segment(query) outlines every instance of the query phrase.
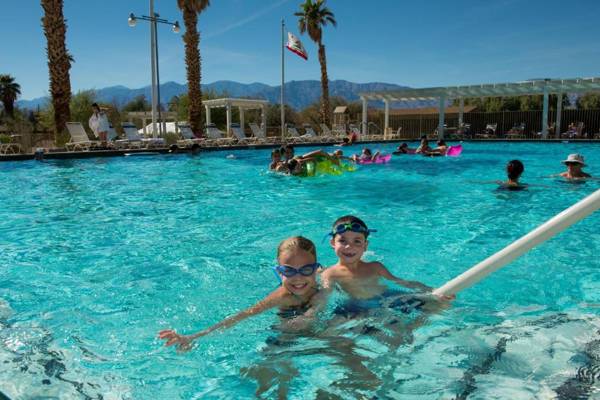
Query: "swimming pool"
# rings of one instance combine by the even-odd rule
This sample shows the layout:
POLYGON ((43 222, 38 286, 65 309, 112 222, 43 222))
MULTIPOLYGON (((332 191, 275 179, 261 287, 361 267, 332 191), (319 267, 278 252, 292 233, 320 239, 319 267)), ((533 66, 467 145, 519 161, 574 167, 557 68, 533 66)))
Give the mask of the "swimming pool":
MULTIPOLYGON (((403 341, 397 349, 360 330, 364 321, 346 324, 330 335, 326 319, 318 333, 284 338, 279 345, 267 345, 268 338, 277 337, 275 312, 244 321, 232 329, 200 339, 195 350, 180 356, 157 341, 157 331, 169 327, 192 333, 258 301, 278 284, 272 272, 277 244, 286 237, 301 234, 316 242, 320 262, 330 266, 336 258, 323 237, 336 217, 351 213, 362 217, 377 233, 373 234, 366 258, 383 262, 394 274, 437 287, 600 187, 599 181, 571 185, 546 176, 563 170, 560 161, 572 152, 584 153, 592 175, 600 175, 599 144, 465 143, 461 158, 394 157, 390 164, 365 166, 355 173, 302 179, 267 173, 269 150, 202 153, 199 157, 183 155, 36 162, 0 163, 0 391, 10 398, 52 397, 71 398, 144 399, 254 398, 257 385, 253 375, 259 369, 273 375, 272 386, 262 395, 270 399, 286 391, 288 398, 356 398, 360 396, 384 398, 597 398, 600 394, 600 276, 598 256, 600 252, 600 217, 597 213, 473 287, 459 294, 451 309, 431 317, 415 330, 408 326, 417 315, 405 316, 403 341), (494 185, 479 182, 503 179, 505 163, 515 157, 525 162, 524 182, 538 185, 521 192, 497 192, 494 185)), ((391 152, 392 145, 370 145, 391 152)), ((360 151, 356 145, 344 152, 360 151)))

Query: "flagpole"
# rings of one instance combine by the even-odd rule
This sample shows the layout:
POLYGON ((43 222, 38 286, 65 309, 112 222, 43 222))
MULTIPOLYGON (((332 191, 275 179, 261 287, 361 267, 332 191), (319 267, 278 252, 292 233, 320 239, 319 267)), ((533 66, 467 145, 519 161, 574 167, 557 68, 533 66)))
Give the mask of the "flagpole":
POLYGON ((285 120, 284 97, 284 52, 285 42, 284 35, 285 25, 283 17, 281 23, 281 33, 282 37, 281 50, 281 92, 280 97, 281 105, 280 103, 281 119, 281 135, 283 140, 285 133, 285 120))

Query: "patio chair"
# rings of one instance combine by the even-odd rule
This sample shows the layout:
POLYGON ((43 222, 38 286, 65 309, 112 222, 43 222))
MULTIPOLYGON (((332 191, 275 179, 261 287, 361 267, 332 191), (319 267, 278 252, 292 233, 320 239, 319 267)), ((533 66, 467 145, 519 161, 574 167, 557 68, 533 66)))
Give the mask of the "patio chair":
POLYGON ((310 124, 303 124, 303 126, 305 133, 302 137, 306 137, 308 141, 314 142, 318 142, 322 141, 322 138, 318 136, 315 130, 314 130, 310 124))
POLYGON ((214 123, 206 124, 206 133, 208 140, 207 144, 218 146, 225 146, 234 144, 234 140, 231 139, 224 136, 224 132, 218 129, 214 123))
POLYGON ((492 138, 496 136, 497 127, 498 123, 494 123, 492 124, 487 124, 485 129, 483 133, 476 134, 475 136, 479 138, 492 138))
POLYGON ((181 123, 176 123, 180 135, 183 139, 177 140, 177 145, 180 146, 187 147, 196 144, 202 145, 205 140, 201 138, 196 137, 191 129, 189 124, 185 122, 181 123))
POLYGON ((247 137, 245 133, 242 129, 239 123, 232 123, 231 126, 231 130, 234 136, 240 144, 255 144, 257 140, 256 138, 252 137, 247 137))
POLYGON ((250 123, 249 125, 251 129, 253 136, 256 140, 258 142, 262 144, 269 143, 278 143, 280 142, 280 138, 276 137, 267 137, 265 131, 259 127, 259 125, 255 123, 250 123))
POLYGON ((506 138, 510 139, 514 139, 525 138, 525 124, 524 122, 519 124, 515 124, 506 134, 506 138))
POLYGON ((471 124, 467 123, 461 123, 455 133, 451 134, 450 137, 451 139, 462 140, 466 138, 470 138, 471 136, 471 124))
POLYGON ((115 143, 117 147, 138 148, 145 148, 158 147, 165 146, 165 142, 164 138, 144 138, 140 136, 137 127, 132 123, 123 123, 122 126, 125 133, 126 139, 117 140, 115 143))
POLYGON ((320 125, 321 131, 321 135, 320 135, 323 140, 329 142, 336 142, 340 140, 340 138, 335 135, 332 131, 326 124, 322 123, 320 125))
POLYGON ((107 141, 109 142, 113 142, 118 136, 118 135, 113 126, 111 124, 107 133, 107 141))
POLYGON ((90 140, 83 126, 80 122, 67 122, 66 125, 71 138, 69 142, 65 144, 67 151, 74 151, 78 150, 83 151, 88 151, 93 148, 100 146, 100 142, 90 140))
POLYGON ((17 138, 20 138, 20 135, 10 135, 10 142, 6 143, 0 143, 0 154, 4 155, 13 154, 17 154, 21 153, 21 144, 17 142, 16 141, 17 138))
POLYGON ((295 126, 291 124, 290 123, 287 127, 287 136, 289 141, 293 143, 305 143, 309 141, 309 137, 305 135, 300 135, 295 126))

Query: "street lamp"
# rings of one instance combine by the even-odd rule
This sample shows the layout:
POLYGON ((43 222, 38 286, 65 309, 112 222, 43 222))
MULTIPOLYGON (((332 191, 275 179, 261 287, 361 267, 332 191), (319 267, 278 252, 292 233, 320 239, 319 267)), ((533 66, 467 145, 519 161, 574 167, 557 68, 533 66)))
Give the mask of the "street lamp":
MULTIPOLYGON (((150 16, 137 16, 132 13, 130 13, 128 20, 128 25, 131 27, 135 27, 138 20, 141 20, 150 22, 151 29, 150 42, 151 58, 152 86, 151 94, 152 102, 152 127, 153 137, 156 137, 157 131, 156 122, 158 117, 159 122, 161 121, 160 102, 160 83, 159 74, 158 55, 157 24, 159 23, 171 25, 174 33, 179 33, 180 29, 178 21, 172 22, 165 19, 159 18, 159 14, 155 13, 153 7, 154 1, 150 0, 150 16)), ((162 134, 163 131, 163 127, 159 125, 159 129, 162 134)))

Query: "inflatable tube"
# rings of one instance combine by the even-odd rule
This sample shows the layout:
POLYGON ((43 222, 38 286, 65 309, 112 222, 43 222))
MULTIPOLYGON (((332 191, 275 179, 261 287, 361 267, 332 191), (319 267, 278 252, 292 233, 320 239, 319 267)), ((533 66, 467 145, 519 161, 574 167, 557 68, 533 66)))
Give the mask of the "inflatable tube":
POLYGON ((446 156, 449 157, 455 157, 459 156, 462 152, 463 148, 461 144, 457 145, 449 146, 446 152, 446 156))
POLYGON ((341 162, 339 165, 334 163, 328 159, 322 159, 314 163, 310 163, 306 166, 313 164, 313 170, 312 174, 309 174, 307 169, 307 176, 322 175, 335 175, 335 176, 343 174, 345 172, 352 172, 356 170, 356 166, 341 162))
POLYGON ((391 158, 391 154, 386 154, 382 155, 378 155, 375 159, 376 160, 358 160, 358 164, 364 165, 371 164, 381 164, 389 162, 391 158))

